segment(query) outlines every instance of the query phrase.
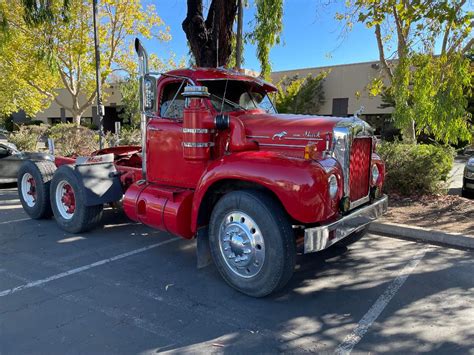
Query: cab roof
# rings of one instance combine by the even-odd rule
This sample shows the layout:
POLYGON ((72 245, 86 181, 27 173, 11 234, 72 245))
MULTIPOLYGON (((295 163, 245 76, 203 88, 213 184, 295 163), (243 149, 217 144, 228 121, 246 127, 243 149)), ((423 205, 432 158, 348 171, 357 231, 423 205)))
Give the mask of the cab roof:
POLYGON ((245 81, 252 82, 268 91, 276 91, 277 89, 274 85, 261 79, 261 78, 248 75, 245 74, 236 70, 232 70, 224 68, 205 68, 198 67, 194 68, 190 68, 173 70, 164 74, 186 77, 197 83, 208 80, 224 80, 224 79, 245 81))

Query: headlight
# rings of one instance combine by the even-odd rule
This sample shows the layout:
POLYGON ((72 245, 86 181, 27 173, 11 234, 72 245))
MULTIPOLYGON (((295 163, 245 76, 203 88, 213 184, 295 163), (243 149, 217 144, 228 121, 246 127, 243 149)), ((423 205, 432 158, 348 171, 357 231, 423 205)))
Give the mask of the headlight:
POLYGON ((376 164, 375 163, 372 167, 372 184, 374 185, 378 182, 379 176, 380 175, 379 170, 376 164))
POLYGON ((338 186, 337 179, 335 175, 331 175, 328 180, 328 190, 330 198, 334 198, 336 195, 338 191, 338 186))
POLYGON ((474 165, 474 157, 473 157, 469 159, 467 165, 473 167, 474 165))

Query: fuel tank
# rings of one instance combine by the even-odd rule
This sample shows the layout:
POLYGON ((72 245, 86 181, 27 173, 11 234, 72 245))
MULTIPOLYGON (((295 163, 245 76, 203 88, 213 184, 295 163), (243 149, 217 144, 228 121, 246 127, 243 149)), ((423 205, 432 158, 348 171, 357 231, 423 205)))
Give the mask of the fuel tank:
POLYGON ((165 231, 189 239, 193 237, 191 229, 191 212, 192 208, 193 192, 189 190, 172 188, 147 183, 140 181, 131 185, 127 190, 124 196, 123 203, 123 207, 127 216, 134 221, 140 222, 153 228, 165 231))

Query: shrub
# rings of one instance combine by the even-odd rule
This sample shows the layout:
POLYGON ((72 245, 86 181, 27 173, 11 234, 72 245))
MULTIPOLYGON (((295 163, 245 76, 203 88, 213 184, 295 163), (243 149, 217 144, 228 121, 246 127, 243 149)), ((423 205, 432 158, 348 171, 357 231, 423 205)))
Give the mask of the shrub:
POLYGON ((17 127, 19 129, 10 134, 9 141, 15 144, 19 150, 24 151, 37 151, 37 144, 41 136, 45 134, 48 128, 43 125, 38 126, 34 125, 22 125, 17 127))
POLYGON ((89 155, 94 151, 98 149, 98 136, 94 131, 86 127, 80 126, 79 127, 72 123, 63 123, 53 126, 49 131, 49 138, 53 139, 55 144, 56 154, 69 157, 76 156, 85 156, 89 155))
POLYGON ((108 146, 114 146, 141 145, 141 134, 140 129, 131 127, 125 127, 121 129, 120 137, 108 131, 105 135, 105 141, 108 146))
POLYGON ((436 145, 420 144, 416 145, 397 142, 385 142, 379 147, 378 152, 385 161, 386 167, 385 191, 389 193, 396 193, 408 196, 412 195, 435 194, 446 193, 447 183, 454 159, 454 149, 450 147, 444 147, 436 145))

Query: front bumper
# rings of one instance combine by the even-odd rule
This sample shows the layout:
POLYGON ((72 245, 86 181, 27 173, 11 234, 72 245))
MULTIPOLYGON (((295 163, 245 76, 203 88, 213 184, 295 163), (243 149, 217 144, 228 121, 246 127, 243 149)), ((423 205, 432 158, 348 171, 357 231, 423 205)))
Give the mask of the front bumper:
POLYGON ((326 225, 305 229, 304 246, 304 253, 309 253, 323 250, 334 244, 342 239, 359 230, 381 216, 387 211, 388 205, 388 198, 385 194, 383 197, 375 201, 371 204, 356 210, 336 221, 326 225))

